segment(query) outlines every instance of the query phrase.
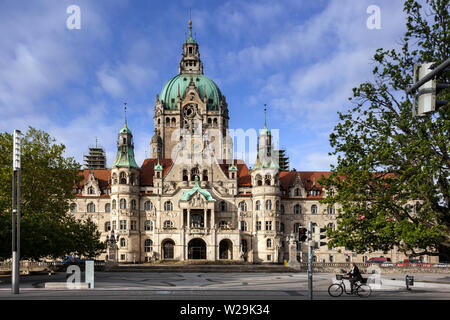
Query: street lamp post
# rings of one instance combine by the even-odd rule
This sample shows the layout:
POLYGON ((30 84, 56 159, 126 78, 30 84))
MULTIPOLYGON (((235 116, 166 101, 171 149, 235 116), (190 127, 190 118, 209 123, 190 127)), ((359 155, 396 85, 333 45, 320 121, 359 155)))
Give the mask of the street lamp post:
POLYGON ((13 168, 12 191, 12 267, 12 294, 19 294, 19 287, 20 281, 19 277, 20 273, 20 220, 21 216, 20 203, 20 190, 21 168, 21 141, 22 133, 18 130, 14 130, 13 137, 13 168))

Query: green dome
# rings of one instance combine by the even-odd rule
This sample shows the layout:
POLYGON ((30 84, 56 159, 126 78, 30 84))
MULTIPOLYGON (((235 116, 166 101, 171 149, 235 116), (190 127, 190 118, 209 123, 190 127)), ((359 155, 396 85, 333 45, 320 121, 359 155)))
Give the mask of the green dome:
POLYGON ((219 106, 223 98, 219 88, 211 79, 201 74, 179 74, 167 82, 161 91, 160 98, 164 103, 166 109, 173 110, 177 108, 176 104, 179 91, 181 98, 184 98, 185 91, 189 84, 192 77, 201 99, 203 99, 206 89, 207 101, 207 110, 219 110, 219 106))
POLYGON ((126 125, 120 130, 119 134, 120 133, 123 133, 132 134, 130 130, 128 129, 126 125))

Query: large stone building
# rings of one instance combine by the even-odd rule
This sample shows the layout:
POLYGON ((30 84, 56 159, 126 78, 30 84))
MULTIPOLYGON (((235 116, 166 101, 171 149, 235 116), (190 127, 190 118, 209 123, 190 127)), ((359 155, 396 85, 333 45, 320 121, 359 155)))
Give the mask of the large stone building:
MULTIPOLYGON (((272 134, 265 123, 263 129, 259 131, 256 163, 251 169, 242 161, 233 159, 233 141, 228 134, 229 110, 225 97, 214 82, 205 76, 197 42, 192 36, 192 25, 189 21, 189 33, 183 44, 178 74, 167 82, 156 97, 154 116, 154 134, 150 141, 151 157, 140 166, 135 162, 133 135, 126 122, 118 134, 117 154, 111 169, 89 169, 82 171, 84 178, 78 189, 76 200, 70 204, 70 210, 79 218, 91 217, 97 224, 104 240, 113 232, 117 239, 118 250, 117 257, 119 262, 148 262, 156 260, 220 259, 279 263, 289 259, 289 252, 296 254, 299 260, 306 261, 307 248, 300 246, 292 250, 293 240, 300 226, 307 227, 310 220, 318 227, 334 227, 337 208, 330 208, 319 202, 325 195, 318 179, 329 172, 280 171, 278 164, 278 154, 273 148, 272 134)), ((405 257, 395 251, 362 255, 357 255, 342 248, 329 249, 323 246, 315 250, 315 260, 330 262, 363 261, 373 256, 383 255, 397 261, 405 257)))

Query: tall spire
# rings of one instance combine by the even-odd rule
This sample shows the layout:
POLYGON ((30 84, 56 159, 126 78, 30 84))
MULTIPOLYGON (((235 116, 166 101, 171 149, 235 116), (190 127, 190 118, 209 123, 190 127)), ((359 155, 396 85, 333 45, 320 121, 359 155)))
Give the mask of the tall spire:
POLYGON ((124 127, 127 127, 127 121, 126 114, 127 106, 126 108, 127 103, 125 101, 124 106, 124 127))
POLYGON ((264 108, 265 106, 264 111, 264 128, 267 129, 266 114, 267 108, 267 104, 264 104, 264 108))
POLYGON ((179 65, 179 74, 203 74, 203 65, 200 59, 200 54, 198 49, 198 45, 196 41, 196 37, 193 37, 192 28, 192 21, 190 16, 189 21, 189 32, 188 36, 185 32, 185 41, 183 47, 182 58, 179 65))

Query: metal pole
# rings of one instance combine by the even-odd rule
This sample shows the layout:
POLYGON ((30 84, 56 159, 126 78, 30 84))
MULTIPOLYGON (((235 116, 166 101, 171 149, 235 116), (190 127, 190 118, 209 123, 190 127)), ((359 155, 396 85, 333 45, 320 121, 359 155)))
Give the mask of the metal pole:
POLYGON ((411 87, 406 90, 407 94, 409 94, 413 93, 420 87, 425 83, 427 82, 436 76, 441 74, 441 73, 445 71, 446 68, 450 66, 450 58, 448 58, 448 59, 435 68, 432 72, 428 73, 426 76, 421 79, 411 87))
POLYGON ((313 300, 313 285, 312 280, 313 282, 312 262, 313 258, 312 237, 312 222, 310 221, 308 225, 308 280, 309 296, 309 300, 313 300))
POLYGON ((21 169, 20 166, 17 172, 17 220, 16 225, 17 223, 17 231, 16 235, 17 239, 16 241, 17 245, 17 249, 16 276, 17 276, 16 283, 17 288, 16 290, 17 294, 19 293, 20 281, 20 257, 21 257, 20 253, 21 243, 20 239, 21 235, 21 208, 20 204, 21 194, 21 169))
POLYGON ((16 221, 17 217, 16 202, 16 179, 17 171, 13 169, 12 190, 12 253, 11 276, 11 282, 12 286, 11 289, 13 294, 18 294, 19 292, 17 268, 17 264, 18 260, 17 251, 16 221))
POLYGON ((21 176, 20 165, 20 155, 21 151, 20 140, 21 132, 18 130, 14 130, 13 139, 13 170, 12 193, 12 255, 11 276, 12 294, 19 294, 20 258, 20 180, 21 176))

